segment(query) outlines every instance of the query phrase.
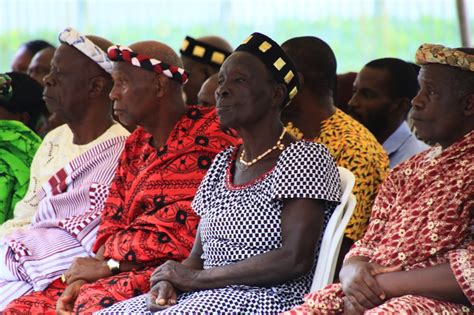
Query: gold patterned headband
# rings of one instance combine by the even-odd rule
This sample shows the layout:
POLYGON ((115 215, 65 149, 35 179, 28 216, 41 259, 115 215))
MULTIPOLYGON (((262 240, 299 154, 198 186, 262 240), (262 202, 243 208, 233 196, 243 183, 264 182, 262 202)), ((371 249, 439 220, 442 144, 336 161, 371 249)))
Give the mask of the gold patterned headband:
POLYGON ((420 65, 431 64, 429 63, 441 64, 460 68, 461 69, 469 71, 474 71, 474 55, 468 54, 464 52, 459 50, 446 47, 442 45, 436 44, 422 44, 418 49, 416 53, 416 63, 420 65))

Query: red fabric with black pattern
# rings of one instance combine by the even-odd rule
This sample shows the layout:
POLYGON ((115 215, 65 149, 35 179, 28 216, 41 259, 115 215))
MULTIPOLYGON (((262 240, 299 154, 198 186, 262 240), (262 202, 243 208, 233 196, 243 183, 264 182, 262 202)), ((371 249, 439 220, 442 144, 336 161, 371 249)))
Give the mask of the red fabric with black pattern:
MULTIPOLYGON (((149 291, 149 278, 154 268, 169 259, 181 261, 188 256, 193 244, 199 219, 191 208, 191 202, 199 185, 216 154, 230 145, 235 145, 237 141, 233 132, 221 130, 215 109, 189 107, 186 113, 173 129, 165 145, 156 151, 150 144, 151 136, 141 126, 128 138, 104 209, 94 249, 96 252, 104 244, 104 258, 148 264, 153 266, 137 272, 126 272, 83 286, 75 305, 75 311, 90 313, 119 302, 149 291)), ((54 310, 57 298, 63 293, 64 285, 56 279, 44 292, 37 292, 20 298, 9 304, 8 311, 13 314, 18 312, 41 313, 54 310)))

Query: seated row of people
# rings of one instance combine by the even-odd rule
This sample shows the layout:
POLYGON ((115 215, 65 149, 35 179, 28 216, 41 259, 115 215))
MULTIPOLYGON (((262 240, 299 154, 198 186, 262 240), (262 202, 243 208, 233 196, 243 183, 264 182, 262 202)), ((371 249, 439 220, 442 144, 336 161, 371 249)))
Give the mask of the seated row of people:
MULTIPOLYGON (((382 187, 371 216, 372 204, 388 169, 388 158, 375 137, 363 126, 334 107, 335 57, 327 43, 313 37, 294 38, 281 46, 263 34, 254 33, 227 58, 223 57, 217 79, 216 108, 186 107, 182 87, 190 77, 176 53, 165 44, 152 41, 136 43, 128 47, 114 46, 104 39, 92 36, 85 37, 70 28, 60 34, 60 45, 54 54, 51 72, 45 79, 45 100, 49 108, 65 117, 67 123, 57 135, 71 133, 68 143, 85 146, 115 125, 124 133, 93 145, 46 176, 45 185, 31 188, 37 205, 28 227, 5 234, 0 250, 4 264, 0 281, 0 306, 6 314, 17 312, 43 313, 49 311, 119 313, 143 313, 161 310, 166 313, 213 312, 280 313, 297 306, 308 291, 319 249, 319 238, 340 197, 340 181, 336 165, 344 165, 356 174, 358 209, 346 231, 347 240, 356 241, 340 273, 341 283, 306 297, 305 303, 291 312, 324 312, 323 307, 333 311, 380 312, 392 309, 454 311, 472 303, 472 283, 465 269, 473 270, 472 229, 472 139, 474 92, 471 70, 455 68, 472 59, 472 53, 435 46, 421 46, 416 60, 423 65, 420 80, 422 87, 414 101, 414 119, 421 138, 441 144, 395 168, 382 187), (442 286, 433 291, 419 283, 419 278, 432 278, 437 271, 445 275, 442 286), (138 126, 125 142, 126 130, 112 121, 107 93, 113 102, 114 115, 126 126, 138 126), (403 277, 410 285, 401 290, 397 278, 403 277), (457 94, 449 87, 454 82, 464 92, 457 94), (444 102, 432 97, 433 90, 445 98, 444 102), (458 59, 438 57, 439 50, 458 59), (453 76, 448 82, 435 83, 447 76, 453 76), (449 174, 441 170, 448 167, 456 171, 449 174), (94 108, 85 116, 84 107, 94 108), (447 107, 458 108, 447 115, 447 107), (370 216, 369 230, 363 237, 370 216)), ((406 110, 406 100, 396 99, 391 107, 406 110)), ((187 39, 181 50, 200 44, 187 39)))
MULTIPOLYGON (((54 290, 72 289, 82 282, 73 276, 63 283, 59 277, 67 268, 88 274, 91 269, 95 271, 95 285, 86 285, 81 289, 90 293, 83 296, 91 308, 102 308, 108 300, 120 300, 148 290, 150 274, 155 266, 168 259, 182 260, 188 255, 193 243, 199 218, 191 209, 190 204, 201 181, 216 154, 237 141, 233 131, 221 130, 215 109, 186 108, 182 95, 182 86, 186 81, 186 72, 181 77, 160 75, 128 65, 129 69, 118 68, 113 74, 114 85, 111 78, 112 63, 104 52, 112 43, 94 36, 84 37, 71 28, 60 34, 61 44, 54 54, 51 73, 45 78, 45 99, 48 106, 66 118, 67 124, 48 134, 44 143, 57 143, 50 134, 56 134, 63 139, 69 130, 69 145, 53 153, 59 157, 69 151, 75 152, 71 146, 87 147, 80 155, 50 177, 44 193, 33 195, 40 200, 32 224, 23 231, 16 231, 5 236, 2 243, 5 271, 6 275, 1 279, 0 290, 8 294, 2 295, 2 308, 14 298, 35 291, 53 292, 51 304, 47 300, 40 306, 46 309, 55 309, 58 296, 54 290), (122 136, 113 138, 115 149, 109 150, 103 139, 94 143, 93 138, 115 127, 122 136), (128 131, 112 120, 109 93, 114 102, 114 112, 125 125, 140 125, 125 143, 128 131), (107 262, 122 261, 121 268, 127 268, 131 272, 117 274, 112 285, 107 262), (90 178, 68 173, 73 165, 98 177, 90 178), (101 158, 101 164, 95 160, 109 151, 110 158, 101 158), (103 221, 99 229, 100 211, 103 221), (96 263, 105 268, 97 268, 96 263)), ((182 67, 178 56, 166 45, 153 42, 144 42, 131 47, 158 58, 170 67, 182 67)), ((35 313, 44 311, 34 308, 27 311, 35 313)))

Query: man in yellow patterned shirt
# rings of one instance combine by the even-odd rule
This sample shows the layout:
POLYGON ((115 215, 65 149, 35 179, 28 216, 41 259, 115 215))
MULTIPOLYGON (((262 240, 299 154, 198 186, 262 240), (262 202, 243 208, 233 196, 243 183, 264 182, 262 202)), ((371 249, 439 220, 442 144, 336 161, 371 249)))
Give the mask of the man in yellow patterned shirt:
POLYGON ((334 53, 327 43, 316 37, 307 36, 294 38, 283 43, 282 47, 293 60, 299 72, 302 87, 290 106, 286 107, 282 114, 282 120, 287 125, 287 129, 298 138, 311 139, 326 145, 336 161, 337 165, 348 169, 355 175, 356 180, 353 192, 357 199, 357 204, 352 217, 345 231, 345 236, 339 257, 343 257, 353 242, 361 238, 366 230, 370 216, 372 207, 380 185, 388 173, 389 160, 383 148, 372 134, 361 124, 334 106, 334 100, 337 62, 334 53))

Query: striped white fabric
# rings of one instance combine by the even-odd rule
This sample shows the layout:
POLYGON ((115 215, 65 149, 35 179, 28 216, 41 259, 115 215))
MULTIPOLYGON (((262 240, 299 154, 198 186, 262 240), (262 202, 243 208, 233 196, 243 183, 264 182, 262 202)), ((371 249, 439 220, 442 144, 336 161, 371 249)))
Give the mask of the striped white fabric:
POLYGON ((50 283, 68 269, 75 257, 93 256, 92 250, 99 224, 100 214, 106 199, 126 138, 125 136, 118 136, 107 140, 97 145, 75 158, 53 176, 42 188, 38 194, 39 206, 31 225, 29 229, 17 231, 6 236, 0 246, 0 269, 5 269, 5 273, 11 276, 0 278, 0 311, 13 299, 32 291, 44 290, 50 283))

